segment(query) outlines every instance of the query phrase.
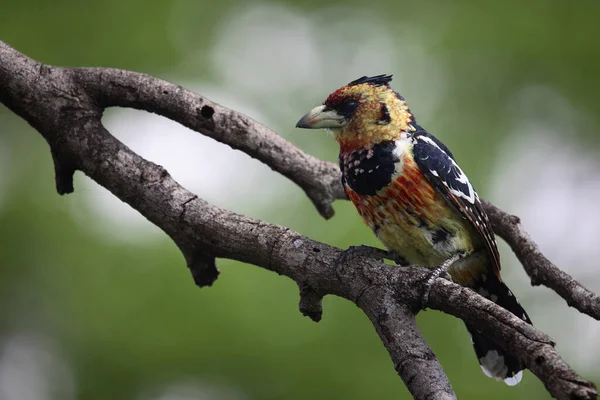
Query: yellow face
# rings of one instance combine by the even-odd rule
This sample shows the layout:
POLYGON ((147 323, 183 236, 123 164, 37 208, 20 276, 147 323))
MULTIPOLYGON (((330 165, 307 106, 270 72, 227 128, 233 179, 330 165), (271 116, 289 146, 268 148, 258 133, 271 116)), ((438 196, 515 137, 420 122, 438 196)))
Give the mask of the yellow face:
POLYGON ((402 132, 415 130, 412 125, 413 117, 405 100, 387 85, 392 78, 384 75, 371 78, 363 77, 337 90, 330 95, 321 106, 316 107, 307 114, 298 122, 297 127, 306 128, 323 128, 332 130, 336 139, 342 148, 357 148, 375 144, 387 140, 393 140, 399 138, 402 132))

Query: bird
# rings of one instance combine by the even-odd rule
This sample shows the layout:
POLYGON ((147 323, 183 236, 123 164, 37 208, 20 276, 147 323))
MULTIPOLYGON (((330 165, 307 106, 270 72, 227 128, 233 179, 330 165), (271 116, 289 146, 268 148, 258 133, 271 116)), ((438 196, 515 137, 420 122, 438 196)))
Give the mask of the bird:
MULTIPOLYGON (((344 190, 366 224, 401 265, 417 265, 446 270, 453 281, 476 292, 531 324, 530 318, 500 276, 500 257, 490 221, 472 184, 457 163, 451 151, 438 139, 418 124, 405 99, 390 86, 392 74, 358 78, 330 94, 322 104, 314 108, 299 120, 296 127, 301 128, 330 130, 339 145, 339 162, 344 190)), ((521 382, 523 366, 519 359, 473 327, 466 324, 481 368, 487 376, 513 386, 521 382)))

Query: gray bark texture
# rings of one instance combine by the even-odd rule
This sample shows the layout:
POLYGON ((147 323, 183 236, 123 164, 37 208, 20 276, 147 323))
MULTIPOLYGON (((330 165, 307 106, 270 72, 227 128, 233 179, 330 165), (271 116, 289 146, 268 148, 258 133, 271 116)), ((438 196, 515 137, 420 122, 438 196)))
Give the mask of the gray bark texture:
MULTIPOLYGON (((299 286, 301 312, 317 321, 321 318, 321 301, 324 295, 336 295, 355 303, 369 318, 390 355, 395 369, 415 399, 455 399, 456 395, 435 356, 417 327, 415 320, 430 270, 417 266, 393 268, 361 251, 341 250, 313 240, 289 229, 228 211, 210 204, 179 185, 164 168, 142 158, 110 134, 100 122, 104 109, 111 106, 129 107, 159 114, 256 158, 301 187, 324 218, 333 216, 332 201, 345 198, 337 166, 305 154, 271 130, 248 117, 214 103, 184 88, 144 74, 105 68, 60 68, 36 62, 0 41, 0 102, 24 119, 42 135, 49 145, 55 169, 56 188, 59 194, 73 193, 73 175, 78 169, 120 198, 169 235, 181 251, 198 287, 210 285, 218 278, 216 258, 228 258, 267 269, 294 280, 299 286)), ((488 335, 521 360, 545 385, 550 394, 558 399, 597 399, 598 393, 594 384, 578 376, 558 355, 550 338, 502 308, 471 291, 440 277, 433 281, 426 306, 454 315, 488 335)), ((569 305, 600 320, 600 299, 546 259, 515 217, 485 201, 495 231, 511 246, 535 285, 546 285, 565 299, 569 305)))

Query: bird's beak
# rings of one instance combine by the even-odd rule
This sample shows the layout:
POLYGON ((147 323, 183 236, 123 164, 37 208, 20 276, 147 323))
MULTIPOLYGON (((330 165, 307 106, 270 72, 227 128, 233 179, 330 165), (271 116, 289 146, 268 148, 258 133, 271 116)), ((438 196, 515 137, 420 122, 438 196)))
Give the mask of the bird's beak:
POLYGON ((319 129, 324 128, 334 129, 343 127, 345 121, 343 116, 339 115, 336 111, 329 109, 324 105, 322 105, 312 109, 312 110, 301 118, 296 125, 297 128, 319 129))

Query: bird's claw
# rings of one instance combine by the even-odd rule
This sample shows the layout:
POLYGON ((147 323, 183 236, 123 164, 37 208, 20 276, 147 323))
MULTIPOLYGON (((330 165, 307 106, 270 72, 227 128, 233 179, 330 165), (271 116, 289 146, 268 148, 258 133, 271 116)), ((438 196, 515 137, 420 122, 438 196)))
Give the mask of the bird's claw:
POLYGON ((426 309, 429 298, 431 287, 436 279, 442 275, 447 273, 447 271, 452 264, 457 261, 460 257, 457 253, 445 261, 438 267, 433 270, 427 277, 424 283, 424 289, 423 294, 421 298, 421 304, 420 309, 426 309))
POLYGON ((410 265, 410 263, 401 255, 397 252, 395 251, 388 251, 388 255, 387 259, 388 259, 392 261, 397 265, 406 267, 410 265))

